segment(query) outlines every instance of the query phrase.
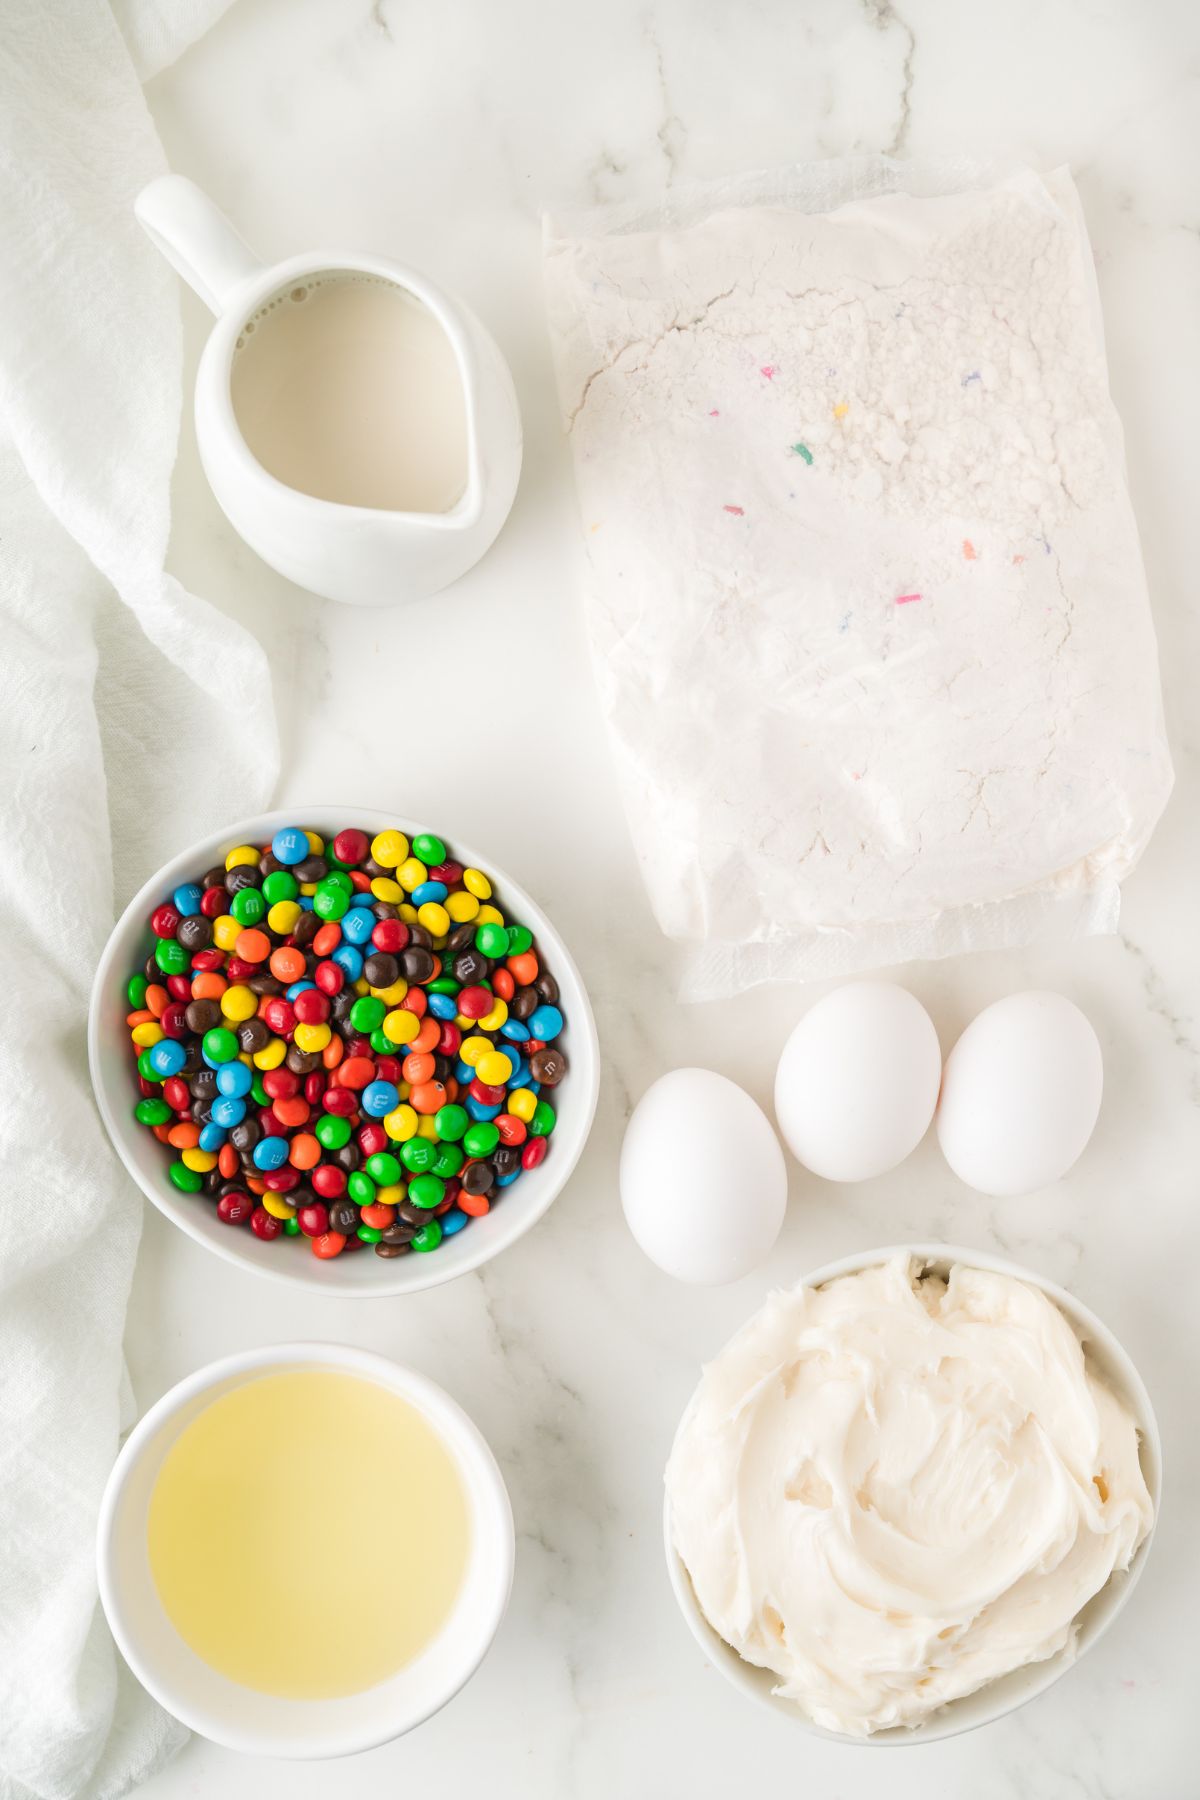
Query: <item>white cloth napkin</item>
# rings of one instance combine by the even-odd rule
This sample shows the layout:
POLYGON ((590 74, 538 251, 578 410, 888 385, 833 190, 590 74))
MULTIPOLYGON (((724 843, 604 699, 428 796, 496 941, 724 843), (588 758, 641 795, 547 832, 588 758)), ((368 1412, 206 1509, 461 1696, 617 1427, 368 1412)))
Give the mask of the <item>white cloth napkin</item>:
POLYGON ((7 1800, 109 1800, 147 1777, 184 1738, 120 1665, 97 1604, 93 1538, 100 1494, 119 1442, 123 1325, 144 1202, 111 1153, 92 1102, 84 1053, 89 982, 117 904, 181 843, 267 801, 278 770, 269 674, 257 643, 162 571, 169 529, 169 483, 180 417, 182 353, 177 282, 133 222, 134 195, 165 167, 138 78, 164 65, 224 9, 225 0, 160 5, 124 0, 120 28, 104 0, 9 0, 0 40, 0 765, 3 775, 0 930, 0 1183, 0 1794, 7 1800))

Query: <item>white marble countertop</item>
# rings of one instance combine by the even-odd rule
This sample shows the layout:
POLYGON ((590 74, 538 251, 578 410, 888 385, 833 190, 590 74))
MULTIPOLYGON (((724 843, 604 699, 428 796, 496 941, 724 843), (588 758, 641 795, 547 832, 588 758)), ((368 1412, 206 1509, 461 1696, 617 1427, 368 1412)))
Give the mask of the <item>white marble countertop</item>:
MULTIPOLYGON (((255 1764, 196 1740, 144 1791, 148 1800, 358 1797, 405 1791, 511 1800, 726 1796, 744 1789, 887 1800, 1187 1800, 1199 1790, 1190 1745, 1200 1592, 1194 1497, 1200 1484, 1195 1408, 1200 1240, 1200 932, 1197 927, 1195 680, 1200 642, 1192 579, 1200 228, 1195 163, 1200 14, 1183 0, 1052 0, 1001 7, 922 0, 749 0, 726 6, 671 0, 443 0, 238 0, 222 22, 148 91, 173 166, 201 182, 266 257, 337 242, 399 256, 460 292, 491 326, 512 364, 526 420, 526 471, 511 521, 489 557, 451 593, 418 608, 356 613, 315 602, 272 575, 233 537, 206 488, 186 424, 177 478, 172 568, 258 632, 271 656, 286 759, 280 802, 341 798, 427 817, 491 851, 538 894, 574 948, 595 999, 606 1061, 600 1113, 584 1162, 546 1222, 482 1274, 396 1304, 321 1303, 227 1269, 149 1212, 128 1329, 129 1358, 141 1406, 199 1363, 240 1346, 302 1336, 341 1338, 393 1354, 437 1376, 486 1429, 511 1485, 520 1540, 511 1610, 486 1665, 447 1711, 406 1739, 340 1766, 255 1764), (1122 936, 1055 951, 985 956, 903 971, 949 1042, 979 1006, 1025 985, 1059 986, 1086 1007, 1104 1042, 1108 1085, 1101 1125, 1083 1162, 1061 1187, 1025 1201, 989 1203, 961 1188, 928 1142, 893 1178, 840 1190, 793 1171, 790 1217, 767 1267, 725 1291, 680 1290, 646 1263, 623 1229, 614 1178, 622 1126, 632 1100, 666 1067, 695 1060, 740 1078, 765 1102, 779 1045, 808 997, 782 988, 692 1010, 673 1001, 675 955, 657 934, 642 894, 614 787, 582 638, 576 515, 556 413, 540 289, 538 208, 542 203, 632 195, 689 176, 882 147, 897 153, 1009 150, 1075 168, 1097 252, 1111 357, 1160 638, 1178 786, 1166 818, 1127 890, 1122 936), (1066 1283, 1110 1322, 1141 1365, 1167 1444, 1167 1503, 1144 1583, 1112 1634, 1050 1694, 984 1732, 891 1757, 822 1742, 748 1707, 703 1660, 678 1617, 662 1568, 660 1467, 699 1364, 775 1283, 839 1254, 911 1236, 1003 1251, 1066 1283), (370 714, 412 698, 412 672, 477 694, 475 716, 446 740, 417 739, 402 768, 372 744, 370 714), (498 766, 491 735, 517 708, 522 754, 498 766)), ((195 361, 206 320, 188 296, 189 354, 195 361)))

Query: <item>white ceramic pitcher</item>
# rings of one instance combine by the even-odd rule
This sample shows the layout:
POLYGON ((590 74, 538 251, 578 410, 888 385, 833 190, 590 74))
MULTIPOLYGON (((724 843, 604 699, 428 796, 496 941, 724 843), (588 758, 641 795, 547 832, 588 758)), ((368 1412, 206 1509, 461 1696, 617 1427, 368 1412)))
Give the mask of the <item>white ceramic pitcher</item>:
POLYGON ((521 419, 509 369, 490 335, 468 309, 405 266, 369 254, 323 251, 306 253, 268 267, 259 262, 204 193, 183 176, 167 175, 146 186, 135 203, 136 216, 156 246, 217 316, 199 365, 195 398, 196 431, 202 462, 216 498, 235 529, 267 563, 291 580, 327 598, 365 606, 422 598, 441 590, 475 564, 491 545, 508 515, 518 483, 522 453, 521 419), (252 455, 239 430, 231 398, 231 367, 236 344, 246 322, 270 297, 322 272, 361 271, 391 282, 413 294, 439 322, 456 355, 467 412, 468 480, 461 500, 445 513, 417 513, 338 504, 302 493, 278 481, 252 455))

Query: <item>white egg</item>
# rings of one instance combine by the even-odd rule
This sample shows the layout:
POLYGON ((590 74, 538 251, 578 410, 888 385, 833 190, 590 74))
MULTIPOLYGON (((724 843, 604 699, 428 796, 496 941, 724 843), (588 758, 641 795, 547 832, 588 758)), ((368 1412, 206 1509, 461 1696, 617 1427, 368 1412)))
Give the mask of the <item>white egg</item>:
POLYGON ((683 1282, 709 1286, 735 1280, 753 1268, 772 1248, 783 1222, 787 1196, 786 1166, 781 1148, 764 1113, 740 1087, 716 1072, 684 1067, 664 1075, 651 1086, 637 1105, 626 1131, 620 1161, 620 1193, 627 1223, 640 1248, 662 1271, 683 1282))
POLYGON ((941 1071, 941 1055, 936 1030, 926 1011, 909 991, 888 982, 858 982, 845 985, 818 1001, 799 1022, 784 1047, 776 1074, 775 1109, 782 1136, 798 1160, 814 1173, 832 1181, 856 1183, 888 1172, 912 1152, 927 1130, 936 1107, 941 1071))
POLYGON ((1102 1054, 1094 1029, 1080 1009, 1059 993, 1036 991, 1011 995, 987 1007, 965 1028, 946 1061, 936 1129, 943 1153, 954 1172, 971 1187, 991 1196, 1014 1196, 1037 1190, 1061 1178, 1081 1155, 1093 1131, 1100 1108, 1103 1080, 1102 1054))

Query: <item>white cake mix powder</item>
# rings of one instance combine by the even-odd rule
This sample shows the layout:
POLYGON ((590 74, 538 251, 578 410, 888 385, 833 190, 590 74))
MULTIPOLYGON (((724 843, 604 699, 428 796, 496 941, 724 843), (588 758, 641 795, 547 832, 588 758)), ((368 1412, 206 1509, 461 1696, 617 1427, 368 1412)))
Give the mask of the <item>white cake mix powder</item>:
POLYGON ((704 998, 772 977, 826 975, 882 962, 1115 925, 1117 883, 1142 850, 1170 788, 1153 633, 1106 371, 1094 272, 1070 176, 920 169, 874 160, 817 167, 713 196, 693 191, 670 217, 611 213, 548 223, 546 272, 552 336, 594 575, 589 614, 601 691, 620 757, 628 812, 662 929, 693 946, 685 992, 704 998))

